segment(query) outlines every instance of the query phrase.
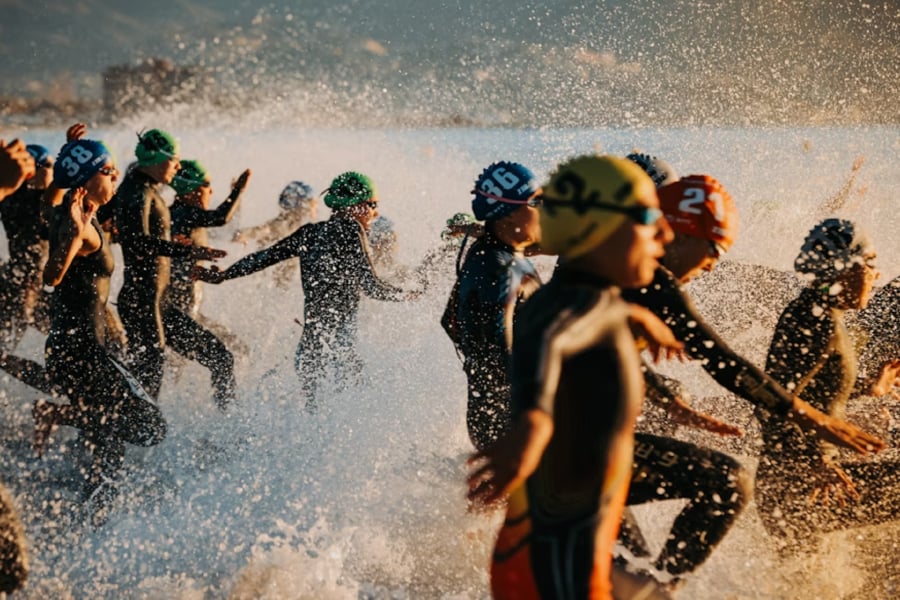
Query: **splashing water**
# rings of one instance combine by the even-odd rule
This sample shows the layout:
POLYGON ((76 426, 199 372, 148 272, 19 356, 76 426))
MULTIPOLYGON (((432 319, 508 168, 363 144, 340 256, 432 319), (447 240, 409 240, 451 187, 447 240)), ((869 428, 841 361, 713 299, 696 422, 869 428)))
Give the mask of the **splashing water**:
MULTIPOLYGON (((389 598, 487 598, 487 565, 499 514, 468 515, 464 500, 464 459, 470 449, 465 432, 465 377, 438 322, 453 276, 449 266, 419 301, 402 304, 363 302, 359 348, 367 363, 364 386, 325 390, 320 412, 310 416, 297 402, 293 355, 301 332, 293 320, 303 316, 299 279, 282 289, 268 271, 206 289, 203 313, 230 328, 251 350, 237 359, 238 404, 225 416, 215 410, 205 370, 190 362, 168 370, 159 402, 171 428, 167 440, 153 449, 129 448, 121 499, 107 525, 94 531, 84 526, 76 508, 81 479, 75 467, 85 462, 71 429, 57 432, 42 462, 30 454, 30 405, 37 392, 2 378, 4 473, 27 527, 33 570, 23 598, 389 598)), ((886 278, 896 277, 893 198, 900 176, 891 160, 900 148, 898 129, 405 130, 252 129, 238 125, 205 129, 179 127, 170 114, 153 119, 90 133, 114 147, 121 166, 130 161, 136 131, 145 125, 169 128, 180 137, 183 157, 200 159, 211 172, 215 202, 226 195, 230 180, 248 166, 254 171, 236 224, 212 237, 212 245, 229 250, 224 266, 254 249, 230 242, 232 229, 260 223, 277 214, 277 194, 286 182, 300 178, 322 190, 336 173, 354 168, 371 176, 378 187, 381 211, 395 222, 400 244, 397 262, 412 266, 436 244, 447 216, 467 208, 473 179, 485 164, 501 159, 521 161, 543 177, 564 157, 594 151, 624 154, 636 148, 666 159, 682 174, 706 172, 720 179, 736 199, 742 214, 742 230, 729 258, 788 270, 817 207, 842 186, 856 157, 868 157, 842 213, 869 229, 886 278)), ((709 561, 689 581, 681 597, 704 598, 852 597, 864 584, 853 540, 876 534, 849 532, 833 535, 821 556, 804 564, 784 564, 775 556, 751 506, 709 561)), ((637 513, 660 545, 678 502, 639 507, 637 513)), ((722 395, 694 364, 673 369, 698 396, 722 395)), ((42 338, 30 332, 17 353, 33 358, 42 356, 42 338)), ((62 132, 35 131, 26 138, 56 148, 62 143, 62 132)), ((719 318, 736 308, 711 305, 719 318)), ((701 433, 700 444, 717 443, 701 433)))

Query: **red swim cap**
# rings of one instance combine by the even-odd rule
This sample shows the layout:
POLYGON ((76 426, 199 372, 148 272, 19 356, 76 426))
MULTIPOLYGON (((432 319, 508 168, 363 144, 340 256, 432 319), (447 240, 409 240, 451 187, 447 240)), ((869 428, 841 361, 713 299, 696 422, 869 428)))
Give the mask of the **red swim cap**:
POLYGON ((738 214, 736 206, 731 196, 718 180, 708 175, 689 175, 658 189, 660 206, 673 230, 687 235, 712 241, 726 251, 733 245, 738 229, 738 214))

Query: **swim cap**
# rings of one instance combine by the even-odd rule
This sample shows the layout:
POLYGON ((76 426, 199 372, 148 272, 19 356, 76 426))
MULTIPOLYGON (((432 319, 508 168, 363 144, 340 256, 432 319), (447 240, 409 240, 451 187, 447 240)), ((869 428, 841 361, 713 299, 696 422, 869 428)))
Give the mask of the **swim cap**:
POLYGON ((372 221, 368 235, 370 243, 373 247, 384 249, 390 248, 396 241, 396 235, 394 223, 391 219, 383 216, 379 216, 372 221))
POLYGON ((624 207, 640 205, 639 201, 649 197, 655 199, 656 191, 652 180, 639 166, 624 158, 609 156, 585 155, 560 164, 544 187, 543 201, 539 209, 542 234, 540 247, 549 254, 557 254, 565 258, 573 258, 583 255, 597 246, 616 230, 628 217, 620 211, 603 210, 604 206, 624 207))
POLYGON ((27 144, 26 149, 33 158, 37 167, 49 167, 48 162, 50 158, 49 150, 44 146, 36 144, 27 144))
POLYGON ((678 180, 678 176, 674 168, 665 161, 644 153, 635 153, 627 154, 626 158, 630 160, 642 168, 651 178, 658 188, 678 180))
POLYGON ((849 220, 829 218, 814 226, 807 235, 794 264, 795 270, 802 274, 809 275, 818 280, 832 281, 838 278, 844 269, 864 260, 866 254, 872 253, 873 249, 867 236, 859 227, 849 220))
POLYGON ((337 176, 326 191, 324 201, 327 207, 334 209, 347 208, 371 200, 375 195, 374 185, 370 178, 358 172, 346 172, 337 176))
POLYGON ((469 213, 460 212, 455 214, 446 221, 446 228, 441 233, 441 239, 447 240, 463 233, 455 231, 452 228, 460 228, 472 225, 476 223, 476 221, 473 215, 469 213))
POLYGON ((54 184, 61 189, 81 187, 97 173, 104 165, 112 160, 111 152, 102 142, 84 139, 67 142, 61 149, 55 163, 53 170, 54 184))
POLYGON ((315 195, 313 189, 308 185, 301 181, 292 181, 281 191, 278 201, 279 207, 284 210, 295 210, 301 207, 305 203, 310 201, 315 195))
POLYGON ((139 166, 150 166, 158 164, 170 159, 175 158, 178 154, 178 143, 170 134, 158 129, 152 129, 144 133, 138 134, 138 142, 135 152, 139 166))
POLYGON ((198 162, 194 160, 180 160, 181 167, 170 184, 177 194, 181 195, 189 193, 197 189, 208 182, 208 175, 206 169, 198 162))
POLYGON ((484 170, 475 182, 474 197, 472 201, 472 208, 477 220, 498 220, 510 214, 523 205, 536 194, 539 189, 533 173, 521 164, 513 162, 501 161, 492 164, 484 170))
POLYGON ((731 196, 719 181, 708 175, 691 175, 659 188, 658 193, 661 207, 672 229, 683 234, 708 240, 716 244, 720 253, 724 253, 733 245, 738 229, 738 214, 736 206, 731 196))

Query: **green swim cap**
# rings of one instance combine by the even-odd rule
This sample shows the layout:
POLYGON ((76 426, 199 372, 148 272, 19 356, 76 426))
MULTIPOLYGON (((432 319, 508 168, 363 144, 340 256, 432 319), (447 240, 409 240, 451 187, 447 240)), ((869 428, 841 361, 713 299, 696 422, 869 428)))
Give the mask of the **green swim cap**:
POLYGON ((135 150, 138 166, 152 166, 173 158, 177 156, 178 152, 178 143, 170 134, 158 129, 152 129, 137 135, 139 140, 135 150))
POLYGON ((333 209, 347 208, 371 200, 375 195, 374 186, 370 178, 357 172, 346 172, 337 176, 332 182, 324 198, 326 206, 333 209))
POLYGON ((208 177, 206 169, 198 162, 194 160, 180 160, 181 167, 170 184, 177 194, 181 195, 189 193, 204 185, 207 181, 208 177))
POLYGON ((458 212, 446 221, 447 227, 460 227, 472 224, 476 222, 474 215, 463 212, 458 212))

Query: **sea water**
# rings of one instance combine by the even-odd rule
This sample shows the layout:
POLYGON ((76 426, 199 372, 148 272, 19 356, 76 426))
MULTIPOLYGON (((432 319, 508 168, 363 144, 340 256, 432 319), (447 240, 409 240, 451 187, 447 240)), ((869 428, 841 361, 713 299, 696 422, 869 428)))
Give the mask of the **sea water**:
MULTIPOLYGON (((30 406, 40 394, 8 378, 0 379, 4 481, 13 493, 27 529, 32 573, 22 598, 272 599, 415 598, 475 599, 488 597, 487 565, 499 514, 468 514, 464 497, 465 458, 471 450, 465 431, 465 380, 460 363, 438 323, 454 274, 448 265, 419 300, 405 303, 362 302, 359 348, 366 361, 364 384, 347 389, 325 388, 318 413, 310 414, 299 404, 293 358, 301 330, 303 297, 298 278, 281 287, 268 271, 206 288, 203 314, 227 326, 250 350, 236 358, 238 401, 225 415, 214 408, 207 372, 196 364, 170 361, 159 402, 169 424, 169 437, 154 449, 129 448, 121 500, 105 526, 91 530, 78 512, 79 479, 74 466, 85 462, 71 429, 57 431, 43 460, 32 456, 30 406)), ((371 176, 377 186, 380 212, 394 221, 399 239, 397 264, 412 267, 440 241, 440 231, 450 214, 468 210, 473 179, 493 160, 522 161, 543 179, 561 159, 588 152, 627 153, 636 149, 667 159, 681 174, 710 173, 725 184, 741 211, 741 233, 728 258, 788 270, 807 230, 822 216, 820 206, 847 182, 854 160, 865 158, 838 214, 858 221, 871 233, 885 281, 897 275, 896 190, 900 189, 900 172, 893 163, 900 147, 898 128, 754 129, 750 128, 522 130, 501 129, 335 130, 233 123, 199 126, 163 114, 88 133, 113 147, 121 168, 131 162, 136 130, 156 125, 170 129, 180 138, 182 158, 197 158, 211 171, 215 204, 227 195, 231 180, 247 167, 254 171, 235 222, 210 236, 212 245, 228 250, 223 267, 257 248, 231 241, 236 228, 259 224, 277 214, 277 193, 291 180, 302 179, 321 191, 341 171, 358 170, 371 176)), ((707 563, 691 576, 678 597, 701 599, 890 597, 897 580, 877 565, 896 556, 884 534, 863 530, 829 536, 820 556, 799 563, 781 560, 773 551, 751 504, 707 563)), ((637 508, 653 547, 659 548, 679 501, 637 508)), ((696 364, 670 368, 698 397, 723 395, 696 364)), ((63 141, 62 131, 13 132, 55 150, 63 141)), ((16 353, 41 360, 43 338, 30 331, 16 353)), ((735 450, 753 468, 753 440, 735 450)), ((693 434, 695 441, 716 446, 714 435, 693 434)), ((741 306, 717 306, 719 319, 741 306)), ((539 267, 547 275, 553 262, 538 258, 539 267)))

